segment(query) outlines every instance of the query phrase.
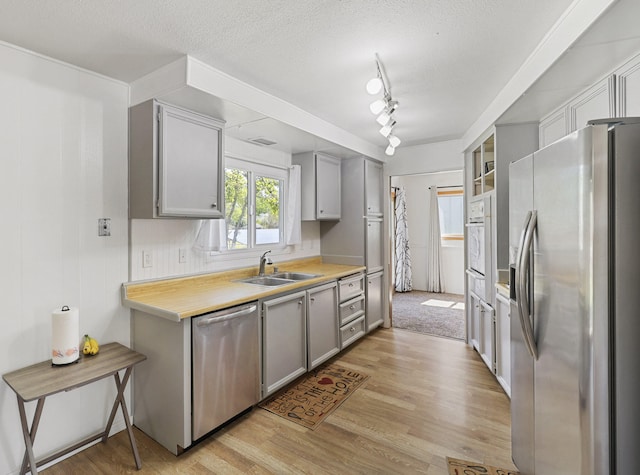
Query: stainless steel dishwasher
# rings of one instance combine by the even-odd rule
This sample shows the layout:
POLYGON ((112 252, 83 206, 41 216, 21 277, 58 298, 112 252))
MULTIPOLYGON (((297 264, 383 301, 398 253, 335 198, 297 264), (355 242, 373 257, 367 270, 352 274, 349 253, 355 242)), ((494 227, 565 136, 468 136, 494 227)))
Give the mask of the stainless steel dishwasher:
POLYGON ((258 402, 260 387, 260 335, 258 307, 256 302, 196 317, 192 320, 192 397, 193 401, 192 416, 192 436, 194 441, 258 402))

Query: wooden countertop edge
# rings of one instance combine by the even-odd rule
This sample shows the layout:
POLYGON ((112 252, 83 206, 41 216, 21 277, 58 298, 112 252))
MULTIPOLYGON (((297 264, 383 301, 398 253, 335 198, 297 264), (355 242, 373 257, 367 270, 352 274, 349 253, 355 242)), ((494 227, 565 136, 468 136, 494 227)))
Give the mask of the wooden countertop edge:
MULTIPOLYGON (((176 322, 199 315, 276 295, 319 284, 343 277, 366 271, 366 266, 349 266, 341 264, 322 263, 321 258, 309 258, 279 264, 279 272, 294 271, 318 274, 318 267, 341 268, 318 277, 275 287, 268 287, 234 281, 257 274, 257 269, 253 267, 215 273, 156 280, 152 281, 123 283, 121 290, 123 306, 176 322), (163 299, 169 302, 172 296, 166 294, 176 294, 188 286, 188 294, 193 294, 194 299, 201 298, 210 292, 210 285, 216 283, 223 284, 240 295, 225 301, 221 298, 213 303, 202 305, 197 305, 192 308, 176 311, 158 305, 154 305, 144 302, 145 297, 153 298, 160 292, 164 294, 163 299), (135 289, 132 296, 129 291, 135 289)), ((211 296, 211 300, 216 300, 215 296, 211 296)))

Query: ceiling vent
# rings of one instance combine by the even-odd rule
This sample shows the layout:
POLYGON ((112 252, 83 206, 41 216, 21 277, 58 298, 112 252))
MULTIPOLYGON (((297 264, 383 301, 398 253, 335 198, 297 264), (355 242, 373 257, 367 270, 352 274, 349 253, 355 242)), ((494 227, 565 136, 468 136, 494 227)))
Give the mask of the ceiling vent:
POLYGON ((249 142, 264 146, 268 146, 275 145, 277 142, 267 139, 263 137, 258 137, 254 138, 248 139, 249 142))

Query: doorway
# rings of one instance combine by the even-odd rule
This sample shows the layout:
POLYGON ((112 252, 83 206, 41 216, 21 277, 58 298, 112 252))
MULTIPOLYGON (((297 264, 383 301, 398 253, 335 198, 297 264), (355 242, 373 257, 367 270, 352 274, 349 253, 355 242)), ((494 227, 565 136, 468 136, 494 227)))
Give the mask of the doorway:
POLYGON ((392 288, 390 301, 391 323, 393 327, 430 335, 464 341, 466 337, 466 330, 464 305, 464 223, 463 170, 398 176, 391 176, 391 215, 392 219, 391 246, 391 276, 392 288), (427 269, 430 264, 435 261, 431 243, 438 243, 440 255, 440 279, 439 292, 434 292, 438 287, 434 288, 427 269), (430 220, 432 196, 436 196, 437 222, 430 220), (430 238, 429 233, 438 229, 440 233, 430 238), (401 264, 409 260, 409 270, 401 264), (402 223, 404 218, 406 222, 405 232, 402 223), (408 245, 402 244, 406 237, 408 245))

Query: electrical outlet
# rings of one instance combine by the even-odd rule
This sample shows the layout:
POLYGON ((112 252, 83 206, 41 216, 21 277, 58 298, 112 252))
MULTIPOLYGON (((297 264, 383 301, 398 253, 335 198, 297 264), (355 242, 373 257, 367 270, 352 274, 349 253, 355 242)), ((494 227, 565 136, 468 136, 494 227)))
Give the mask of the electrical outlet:
POLYGON ((185 263, 187 262, 186 249, 184 248, 180 248, 179 251, 179 263, 185 263))
POLYGON ((147 268, 152 267, 153 263, 153 257, 151 251, 144 251, 143 249, 142 255, 143 263, 143 268, 147 268))
POLYGON ((111 235, 110 228, 110 218, 100 218, 98 221, 98 236, 109 236, 111 235))

